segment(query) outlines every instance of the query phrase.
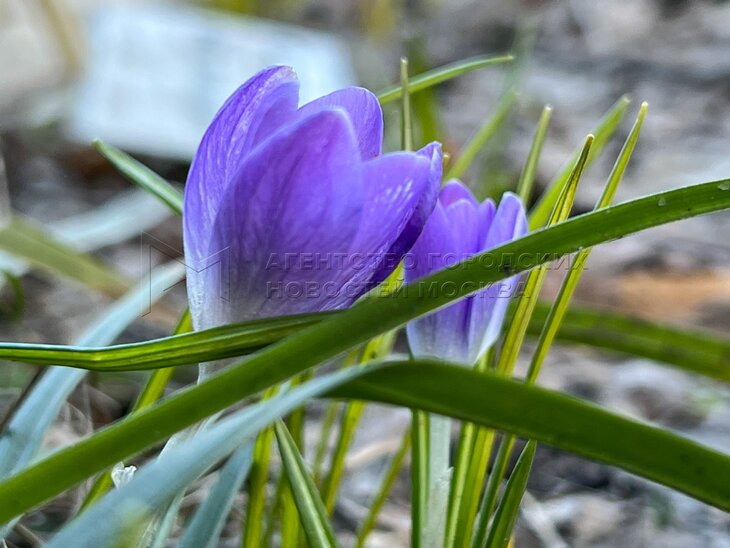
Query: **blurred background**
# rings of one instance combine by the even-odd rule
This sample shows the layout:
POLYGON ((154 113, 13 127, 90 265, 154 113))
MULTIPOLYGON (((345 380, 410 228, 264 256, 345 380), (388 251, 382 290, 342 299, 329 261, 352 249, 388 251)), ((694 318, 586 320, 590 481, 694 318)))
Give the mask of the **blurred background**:
MULTIPOLYGON (((376 91, 397 81, 399 57, 408 55, 412 74, 473 55, 516 53, 516 62, 473 72, 413 97, 419 145, 438 138, 452 156, 498 109, 509 107, 505 120, 464 179, 480 197, 496 196, 515 186, 544 104, 553 105, 553 116, 538 172, 537 187, 544 188, 608 109, 626 94, 632 101, 617 134, 585 176, 575 204, 579 213, 593 207, 641 101, 649 101, 649 114, 617 200, 621 201, 660 190, 730 177, 730 2, 703 0, 489 1, 469 0, 224 0, 165 2, 154 0, 0 0, 0 225, 18 218, 78 249, 93 252, 125 277, 139 279, 151 262, 173 261, 181 252, 180 222, 162 204, 126 183, 90 145, 95 137, 128 151, 171 180, 181 184, 203 130, 225 98, 257 70, 272 64, 291 64, 299 73, 304 101, 346 85, 362 84, 376 91), (157 242, 155 256, 139 259, 150 237, 157 242)), ((614 469, 541 446, 518 528, 517 546, 730 547, 730 518, 719 511, 614 469)), ((711 330, 725 337, 730 331, 730 215, 723 213, 670 225, 602 246, 592 256, 576 296, 578 302, 669 323, 711 330)), ((649 362, 560 345, 551 352, 541 383, 678 430, 702 442, 730 453, 730 393, 719 385, 649 362)), ((48 276, 1 252, 0 271, 7 273, 0 292, 0 339, 67 344, 104 310, 115 294, 108 288, 92 292, 77 283, 48 276)), ((362 519, 373 489, 408 420, 408 413, 372 406, 348 461, 348 473, 336 514, 338 529, 346 537, 362 519)), ((70 402, 48 442, 49 447, 68 442, 124 414, 144 376, 91 376, 70 402)), ((372 546, 405 546, 409 535, 408 478, 405 471, 381 518, 372 546)), ((122 335, 119 343, 168 335, 186 299, 180 285, 122 335)), ((3 364, 0 380, 0 410, 4 414, 35 375, 32 367, 3 364)), ((37 513, 29 527, 42 537, 65 519, 78 500, 68 496, 37 513)), ((399 115, 395 106, 386 110, 387 141, 397 147, 399 115)), ((177 375, 178 384, 192 380, 195 371, 182 369, 177 375)), ((548 282, 546 298, 558 288, 560 273, 548 282)), ((17 543, 32 545, 40 540, 29 533, 17 543)))

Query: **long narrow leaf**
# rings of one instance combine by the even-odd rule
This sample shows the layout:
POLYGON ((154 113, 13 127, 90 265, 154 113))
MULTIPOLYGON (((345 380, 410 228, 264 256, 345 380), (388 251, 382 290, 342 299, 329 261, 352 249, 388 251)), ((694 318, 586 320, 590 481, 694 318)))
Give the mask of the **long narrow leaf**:
MULTIPOLYGON (((409 88, 411 93, 415 93, 422 90, 457 77, 463 74, 479 69, 508 62, 514 58, 510 55, 502 56, 481 56, 475 57, 439 67, 416 76, 410 79, 409 88)), ((399 99, 402 94, 402 86, 396 85, 381 91, 376 94, 381 104, 384 104, 399 99)))
MULTIPOLYGON (((0 479, 23 468, 36 457, 45 436, 67 398, 86 375, 85 370, 60 367, 51 367, 41 378, 15 412, 0 436, 0 479)), ((179 281, 184 274, 184 270, 178 262, 159 268, 153 272, 149 280, 131 291, 118 301, 81 336, 77 342, 82 345, 98 345, 109 344, 131 323, 135 320, 144 308, 161 297, 167 288, 179 281)), ((0 537, 4 536, 5 532, 4 528, 0 526, 0 537)))
POLYGON ((225 524, 226 519, 236 493, 240 488, 248 473, 252 462, 252 455, 253 443, 244 445, 233 454, 221 470, 215 484, 199 507, 185 531, 178 545, 179 548, 212 548, 215 544, 225 524))
MULTIPOLYGON (((446 305, 486 285, 575 251, 653 226, 730 207, 729 181, 718 181, 662 193, 577 217, 548 229, 536 232, 438 272, 384 296, 368 298, 333 318, 305 329, 197 386, 177 394, 123 422, 106 428, 68 448, 60 451, 0 484, 0 521, 9 519, 97 472, 247 397, 333 357, 352 347, 421 315, 446 305), (520 257, 519 263, 508 269, 499 266, 515 256, 520 257), (433 290, 445 287, 447 283, 448 291, 433 290)), ((706 494, 705 483, 692 487, 681 480, 666 482, 713 503, 721 500, 716 490, 706 494)), ((641 456, 623 452, 614 462, 638 473, 644 473, 641 456)), ((564 445, 590 455, 603 453, 569 439, 564 445)), ((544 441, 552 436, 534 435, 514 426, 515 434, 544 441)), ((666 479, 649 471, 646 476, 662 482, 666 479)), ((486 425, 509 430, 491 420, 486 425)), ((478 398, 484 404, 486 390, 478 398)), ((618 451, 631 451, 620 447, 613 447, 618 451)), ((445 415, 440 409, 428 409, 445 415)))
MULTIPOLYGON (((530 213, 530 228, 534 230, 544 226, 564 184, 568 177, 580 153, 580 148, 575 153, 564 169, 560 171, 548 187, 530 213)), ((630 102, 627 97, 621 97, 602 118, 592 133, 596 138, 586 165, 590 165, 593 160, 601 151, 605 145, 610 139, 623 118, 630 102)))
MULTIPOLYGON (((497 509, 493 524, 485 543, 486 548, 507 548, 518 515, 520 504, 526 488, 532 464, 534 460, 537 444, 533 441, 529 441, 523 451, 507 483, 503 497, 497 509)), ((476 546, 482 546, 478 542, 476 546)))
POLYGON ((275 432, 284 470, 288 479, 304 530, 310 545, 320 547, 335 547, 337 544, 334 533, 318 491, 293 439, 282 421, 278 421, 275 425, 275 432))
POLYGON ((364 373, 363 369, 338 372, 315 380, 281 395, 243 410, 200 433, 192 439, 168 451, 158 459, 140 469, 130 483, 110 493, 63 529, 48 546, 52 548, 65 548, 69 546, 92 546, 96 548, 117 548, 120 539, 125 537, 129 523, 143 522, 152 517, 154 511, 172 500, 189 484, 243 444, 255 436, 257 432, 310 399, 342 383, 364 373))
POLYGON ((160 199, 176 214, 181 215, 183 207, 182 193, 159 175, 143 164, 122 151, 97 139, 93 144, 98 152, 114 165, 116 169, 131 181, 160 199))
POLYGON ((92 256, 77 250, 66 244, 57 240, 48 232, 29 219, 14 214, 9 225, 0 230, 0 250, 21 259, 30 265, 55 275, 59 275, 82 284, 90 288, 116 296, 123 294, 131 285, 127 279, 92 256))

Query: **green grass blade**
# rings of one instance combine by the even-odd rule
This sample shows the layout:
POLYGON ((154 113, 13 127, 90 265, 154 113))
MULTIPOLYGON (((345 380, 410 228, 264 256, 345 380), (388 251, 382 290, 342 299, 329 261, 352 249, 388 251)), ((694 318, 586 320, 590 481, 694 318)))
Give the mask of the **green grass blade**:
POLYGON ((412 412, 411 436, 411 548, 421 548, 423 544, 424 531, 426 527, 425 520, 428 514, 428 496, 430 491, 428 470, 429 466, 429 438, 428 434, 429 428, 429 415, 415 408, 412 412))
POLYGON ((593 404, 556 392, 487 372, 479 373, 468 369, 426 360, 391 362, 386 366, 370 370, 368 374, 328 393, 330 397, 362 399, 424 410, 476 423, 560 448, 594 460, 610 464, 682 492, 724 510, 730 510, 730 456, 660 428, 613 413, 593 404))
POLYGON ((82 284, 89 288, 116 296, 123 294, 131 285, 130 281, 92 256, 53 238, 53 236, 31 220, 14 213, 9 225, 0 230, 0 249, 15 257, 22 259, 32 266, 55 275, 59 275, 82 284))
POLYGON ((289 482, 309 544, 318 547, 336 547, 337 543, 323 503, 296 445, 283 422, 279 421, 275 424, 276 438, 281 456, 284 470, 289 482))
POLYGON ((520 504, 526 488, 532 464, 534 460, 537 444, 533 441, 529 441, 523 450, 511 475, 506 485, 505 492, 496 512, 493 525, 486 540, 485 544, 478 542, 474 546, 479 547, 483 545, 487 548, 507 548, 512 532, 518 516, 520 504))
POLYGON ((62 529, 49 544, 49 548, 65 548, 69 546, 90 546, 101 548, 119 546, 118 539, 125 537, 130 515, 137 521, 146 521, 153 516, 156 509, 166 506, 193 481, 245 443, 250 442, 259 431, 312 398, 364 372, 360 369, 327 375, 281 395, 249 407, 226 418, 200 433, 195 437, 173 448, 157 459, 139 469, 128 485, 107 494, 104 498, 62 529))
MULTIPOLYGON (((525 380, 530 383, 535 381, 543 363, 559 329, 581 276, 586 262, 592 249, 586 249, 578 252, 561 286, 557 297, 549 312, 542 331, 539 337, 536 350, 533 354, 528 372, 525 380)), ((610 203, 622 178, 638 138, 646 112, 647 104, 643 103, 630 133, 615 163, 601 197, 596 205, 596 210, 607 207, 610 203)))
MULTIPOLYGON (((699 374, 725 382, 730 382, 730 340, 719 338, 705 332, 672 327, 608 311, 572 306, 567 311, 556 337, 564 343, 575 343, 646 358, 665 363, 694 374, 699 374)), ((256 351, 335 315, 327 312, 287 319, 261 320, 253 324, 236 324, 222 328, 229 336, 223 337, 218 329, 198 332, 195 338, 169 338, 136 343, 132 352, 129 345, 96 348, 17 343, 0 343, 0 359, 19 361, 44 365, 62 363, 79 368, 105 370, 101 364, 109 360, 109 364, 123 357, 130 363, 135 360, 136 352, 145 349, 139 355, 140 363, 132 368, 149 369, 166 366, 155 362, 154 353, 164 352, 171 365, 184 365, 191 361, 185 352, 194 350, 193 342, 210 341, 210 347, 207 351, 197 350, 192 361, 219 359, 222 355, 234 356, 256 351), (271 325, 272 331, 268 336, 262 336, 271 325), (176 356, 166 354, 176 347, 176 356), (255 325, 256 334, 250 332, 255 325)), ((528 328, 528 335, 535 337, 539 336, 550 309, 549 303, 538 302, 528 328)))
POLYGON ((181 215, 183 207, 182 192, 168 182, 149 168, 122 151, 97 139, 93 144, 98 152, 112 164, 122 174, 129 180, 155 196, 165 203, 174 213, 181 215))
MULTIPOLYGON (((672 190, 576 217, 550 228, 535 232, 452 266, 383 296, 366 298, 351 308, 297 333, 198 385, 175 395, 122 422, 100 430, 92 436, 39 462, 0 484, 0 522, 27 510, 107 467, 229 406, 335 356, 384 332, 392 330, 412 319, 446 305, 489 284, 584 248, 608 241, 650 227, 730 207, 729 181, 724 180, 672 190), (509 270, 499 266, 515 256, 522 258, 509 270), (433 291, 446 285, 449 291, 433 291)), ((632 455, 622 454, 615 462, 643 474, 643 464, 637 464, 632 455)), ((716 500, 716 493, 703 496, 704 486, 693 488, 682 481, 681 488, 706 500, 716 500)), ((513 428, 515 434, 542 441, 549 441, 520 428, 513 428)), ((583 454, 594 454, 597 450, 584 448, 583 454)), ((485 425, 499 427, 499 423, 489 420, 485 425)), ((663 482, 664 476, 646 475, 663 482)), ((486 390, 478 398, 484 404, 486 390)), ((461 374, 456 367, 449 375, 461 374)), ((428 411, 446 414, 435 408, 428 411)))
POLYGON ((178 544, 178 548, 212 548, 217 545, 217 541, 223 528, 236 493, 240 488, 248 473, 252 462, 252 445, 249 441, 234 453, 220 471, 218 479, 196 511, 178 544))
MULTIPOLYGON (((572 159, 550 184, 530 213, 530 229, 534 230, 544 226, 565 182, 570 175, 571 170, 581 151, 576 151, 572 159)), ((591 164, 592 160, 597 156, 614 133, 624 116, 630 102, 627 97, 621 97, 612 107, 601 120, 593 133, 595 140, 591 153, 587 161, 587 165, 591 164)))
MULTIPOLYGON (((418 75, 410 79, 410 92, 414 93, 447 81, 469 72, 480 69, 512 61, 513 57, 509 55, 501 56, 480 56, 467 59, 442 66, 418 75)), ((401 85, 396 85, 381 91, 376 94, 381 104, 385 104, 396 100, 401 97, 403 89, 401 85)))
POLYGON ((249 354, 322 321, 333 314, 315 314, 260 320, 168 337, 154 341, 93 348, 80 346, 42 345, 19 343, 0 343, 0 359, 18 361, 43 365, 61 364, 97 371, 131 371, 164 368, 181 365, 186 365, 249 354))
MULTIPOLYGON (((35 386, 8 424, 6 430, 0 437, 0 477, 4 477, 14 470, 21 468, 35 456, 48 429, 60 410, 67 397, 86 374, 84 370, 53 367, 47 371, 35 386)), ((184 274, 184 270, 180 264, 177 263, 160 268, 154 272, 150 282, 146 282, 131 291, 113 305, 80 336, 77 343, 81 345, 101 345, 110 343, 131 323, 137 318, 144 307, 162 296, 165 290, 178 281, 184 274)))
MULTIPOLYGON (((21 469, 35 458, 47 433, 69 395, 83 379, 87 373, 83 370, 60 367, 51 367, 40 379, 17 409, 0 436, 0 479, 21 469)), ((157 268, 152 274, 149 280, 132 290, 113 305, 79 337, 77 343, 81 345, 98 345, 109 344, 130 324, 138 317, 140 311, 160 298, 169 287, 181 279, 185 271, 179 263, 157 268)), ((4 528, 0 526, 0 537, 4 537, 4 528)))
POLYGON ((338 439, 334 449, 328 474, 322 486, 322 497, 325 509, 328 516, 332 515, 334 511, 338 491, 345 469, 345 460, 347 452, 355 436, 357 426, 365 409, 364 403, 355 401, 346 403, 343 413, 338 439))
POLYGON ((517 193, 525 204, 528 203, 532 193, 536 176, 538 163, 547 132, 552 113, 552 108, 547 104, 543 110, 539 119, 528 156, 520 176, 517 188, 517 193))
POLYGON ((412 436, 409 430, 404 435, 400 446, 393 457, 389 466, 383 478, 380 486, 371 502, 367 515, 358 532, 355 546, 358 548, 364 548, 369 535, 375 527, 377 518, 396 480, 410 449, 412 436))
POLYGON ((456 160, 446 174, 444 180, 461 178, 469 168, 479 153, 490 139, 494 136, 504 123, 515 101, 517 96, 514 92, 508 91, 500 100, 493 115, 486 120, 486 121, 474 135, 465 145, 456 160))
MULTIPOLYGON (((497 362, 496 371, 504 375, 510 376, 513 370, 547 272, 547 265, 543 264, 531 271, 528 276, 523 290, 517 301, 515 312, 507 328, 497 362)), ((467 488, 463 489, 461 504, 453 509, 451 530, 455 530, 455 546, 467 545, 476 518, 486 470, 486 466, 480 466, 491 452, 494 435, 482 431, 479 435, 479 443, 475 448, 476 455, 471 461, 464 481, 467 488), (457 521, 460 526, 456 528, 457 521)), ((567 219, 571 210, 579 182, 593 142, 593 137, 588 135, 580 155, 555 205, 548 221, 549 227, 567 219)), ((455 498, 454 503, 459 503, 455 498)))
MULTIPOLYGON (((133 414, 147 407, 161 398, 168 383, 175 369, 171 368, 156 369, 151 374, 144 388, 136 400, 130 413, 133 414)), ((84 510, 99 499, 113 486, 110 471, 106 471, 99 475, 87 494, 80 507, 80 511, 84 510)), ((190 314, 187 308, 182 315, 175 330, 175 334, 179 334, 188 332, 192 330, 192 323, 190 314)))
MULTIPOLYGON (((646 358, 665 363, 695 374, 699 374, 725 382, 730 382, 730 341, 706 333, 671 327, 611 312, 579 307, 573 305, 567 311, 556 336, 559 341, 566 343, 576 343, 646 358)), ((549 304, 539 303, 529 329, 531 335, 538 336, 549 312, 549 304)))

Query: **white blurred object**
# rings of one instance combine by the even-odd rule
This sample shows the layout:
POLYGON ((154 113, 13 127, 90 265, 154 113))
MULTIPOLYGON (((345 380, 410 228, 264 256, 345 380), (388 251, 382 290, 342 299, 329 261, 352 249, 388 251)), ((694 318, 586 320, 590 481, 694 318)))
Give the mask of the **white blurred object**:
POLYGON ((261 69, 274 64, 285 64, 295 67, 301 82, 301 101, 307 101, 355 82, 347 44, 331 35, 288 25, 183 6, 161 5, 111 6, 97 10, 89 22, 89 54, 86 69, 67 126, 69 137, 82 143, 98 138, 127 150, 165 157, 186 159, 191 157, 212 117, 228 96, 244 81, 261 69))
POLYGON ((137 469, 136 466, 131 465, 126 468, 123 463, 115 464, 110 473, 113 484, 116 488, 120 488, 129 483, 132 479, 137 469))

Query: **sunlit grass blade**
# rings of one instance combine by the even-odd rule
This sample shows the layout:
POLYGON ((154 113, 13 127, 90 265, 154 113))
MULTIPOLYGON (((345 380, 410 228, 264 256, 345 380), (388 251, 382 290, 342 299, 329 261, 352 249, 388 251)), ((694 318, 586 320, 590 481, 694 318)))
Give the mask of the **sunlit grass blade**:
POLYGON ((338 440, 333 453, 329 470, 322 487, 322 497, 327 515, 331 516, 334 510, 337 494, 345 469, 345 459, 347 451, 351 444, 356 432, 356 428, 359 423, 365 408, 364 402, 347 402, 343 411, 343 417, 339 431, 338 440))
MULTIPOLYGON (((428 418, 426 414, 414 410, 412 414, 411 473, 411 548, 421 548, 424 540, 423 535, 424 524, 427 514, 429 458, 428 453, 428 418)), ((400 74, 402 103, 401 110, 401 124, 402 146, 405 150, 411 149, 412 145, 410 113, 410 86, 407 61, 401 58, 401 70, 400 74)))
POLYGON ((404 435, 400 446, 393 457, 383 478, 379 488, 369 505, 368 513, 361 526, 358 532, 355 546, 358 548, 364 548, 366 542, 369 535, 375 527, 378 516, 396 480, 410 449, 411 443, 411 434, 409 430, 404 435))
MULTIPOLYGON (((572 168, 580 154, 579 149, 561 172, 560 171, 541 196, 538 202, 530 212, 530 228, 534 230, 544 226, 565 182, 570 175, 572 168)), ((629 98, 621 97, 604 116, 592 133, 596 137, 590 155, 586 161, 589 166, 593 160, 600 152, 613 135, 624 116, 630 103, 629 98)))
POLYGON ((525 204, 528 203, 532 193, 536 176, 538 163, 547 132, 552 112, 552 108, 547 104, 543 110, 539 119, 528 156, 520 176, 517 188, 517 193, 525 204))
POLYGON ((276 438, 281 456, 284 470, 290 484, 304 530, 311 546, 332 547, 338 546, 323 503, 317 489, 295 444, 283 422, 279 421, 275 425, 276 438))
POLYGON ((0 230, 0 249, 23 260, 32 266, 54 275, 60 275, 95 290, 118 296, 124 293, 131 285, 130 281, 92 256, 77 250, 66 244, 55 239, 45 230, 29 219, 13 214, 9 225, 0 230))
MULTIPOLYGON (((591 250, 587 249, 578 252, 562 284, 557 297, 546 318, 530 363, 525 382, 532 384, 537 380, 542 364, 553 342, 567 310, 574 291, 583 272, 583 268, 591 250)), ((497 497, 497 492, 507 466, 515 440, 514 436, 505 435, 494 463, 493 470, 486 487, 481 507, 479 521, 475 535, 474 548, 481 546, 487 530, 487 525, 497 497)), ((596 210, 608 206, 617 189, 639 135, 647 107, 645 102, 641 107, 636 121, 615 163, 601 197, 596 205, 596 210)))
POLYGON ((136 522, 147 522, 153 515, 155 510, 168 504, 193 481, 245 443, 249 442, 262 429, 310 399, 343 382, 362 374, 363 370, 352 370, 325 376, 271 399, 249 407, 200 432, 197 436, 173 448, 154 461, 140 468, 128 485, 111 492, 61 530, 49 545, 53 548, 66 548, 70 546, 117 547, 120 538, 126 538, 127 528, 131 518, 136 522))
POLYGON ((500 100, 494 112, 464 146, 462 150, 446 174, 444 178, 446 180, 463 177, 479 153, 490 139, 496 134, 507 118, 514 103, 517 96, 514 92, 508 91, 500 100))
MULTIPOLYGON (((260 546, 264 531, 264 520, 266 501, 266 492, 268 483, 274 439, 274 428, 268 428, 259 434, 255 442, 252 468, 248 483, 248 500, 246 508, 246 516, 244 522, 242 548, 253 548, 260 546)), ((271 388, 264 394, 264 400, 275 395, 276 388, 271 388)))
MULTIPOLYGON (((536 350, 533 354, 526 378, 527 382, 535 382, 543 362, 553 342, 562 322, 591 250, 586 249, 578 252, 562 284, 554 304, 551 308, 538 341, 536 350)), ((642 103, 638 116, 609 176, 607 183, 595 209, 599 210, 608 206, 612 199, 622 178, 629 160, 636 144, 647 109, 647 103, 642 103)))
MULTIPOLYGON (((508 62, 514 58, 510 55, 505 55, 501 56, 479 56, 459 61, 442 66, 410 78, 410 90, 412 94, 422 90, 436 85, 457 77, 463 74, 483 68, 508 62)), ((381 104, 384 104, 398 99, 401 97, 403 89, 401 85, 396 85, 381 91, 376 94, 381 104)))
POLYGON ((181 215, 183 207, 182 192, 176 188, 149 168, 122 151, 97 139, 93 144, 98 152, 108 160, 121 173, 132 182, 162 200, 174 213, 181 215))
MULTIPOLYGON (((0 343, 0 359, 47 365, 63 364, 69 366, 99 371, 129 371, 165 368, 180 365, 186 365, 249 354, 333 316, 331 312, 254 321, 169 337, 148 342, 123 344, 105 348, 85 346, 40 345, 20 343, 0 343)), ((181 264, 177 270, 184 270, 181 264)))
MULTIPOLYGON (((461 546, 467 544, 476 516, 483 484, 487 471, 485 461, 492 450, 494 435, 481 432, 473 449, 475 456, 468 463, 468 469, 465 475, 459 474, 467 488, 458 488, 453 491, 462 494, 461 498, 453 497, 450 529, 455 535, 455 546, 461 546)), ((531 271, 527 277, 524 287, 517 301, 515 312, 507 328, 496 365, 496 372, 505 375, 511 375, 515 364, 547 272, 547 264, 543 264, 531 271)), ((548 221, 548 226, 552 226, 567 219, 573 204, 577 188, 589 154, 593 140, 592 136, 588 136, 578 159, 555 205, 548 221)))
POLYGON ((477 538, 476 542, 472 544, 472 548, 506 548, 509 543, 513 528, 518 516, 520 504, 526 488, 532 464, 534 460, 537 444, 533 441, 529 441, 523 450, 507 483, 504 494, 495 514, 494 522, 485 541, 477 538))
MULTIPOLYGON (((579 250, 658 225, 730 207, 730 181, 722 180, 664 192, 576 217, 548 229, 538 231, 435 273, 384 296, 366 298, 352 307, 325 321, 317 323, 252 356, 201 384, 172 396, 126 420, 102 429, 90 437, 39 462, 0 484, 0 522, 27 510, 80 481, 173 434, 252 395, 338 355, 384 332, 392 330, 412 319, 444 306, 484 286, 579 250), (500 266, 515 255, 522 258, 508 270, 500 266), (428 289, 446 287, 449 291, 435 291, 428 289)), ((614 462, 642 474, 644 469, 630 454, 624 454, 614 462)), ((716 494, 702 495, 705 486, 694 488, 681 481, 681 488, 706 500, 718 500, 716 494)), ((543 436, 515 427, 514 434, 546 442, 543 436)), ((595 451, 584 446, 582 453, 591 456, 595 451)), ((501 427, 491 419, 485 422, 486 426, 501 427)), ((479 396, 480 403, 486 403, 486 391, 479 396)), ((665 476, 647 475, 662 482, 665 476)), ((444 414, 441 409, 433 408, 428 411, 444 414)), ((472 420, 467 416, 459 416, 464 420, 472 420)), ((582 449, 568 443, 569 448, 582 449)))
MULTIPOLYGON (((515 313, 507 330, 497 365, 497 371, 506 374, 511 374, 524 338, 527 328, 538 298, 547 269, 547 265, 543 264, 529 274, 522 294, 519 299, 515 313)), ((571 210, 579 181, 586 165, 593 141, 593 137, 588 135, 579 157, 555 205, 548 221, 549 227, 566 220, 571 210)))
POLYGON ((249 472, 252 460, 252 443, 250 442, 236 451, 222 468, 214 485, 201 503, 185 530, 178 544, 178 548, 212 548, 216 545, 234 498, 249 472))
MULTIPOLYGON (((43 230, 52 236, 55 240, 80 252, 88 252, 103 247, 125 241, 155 227, 169 215, 169 210, 144 191, 137 189, 132 189, 109 200, 94 209, 55 221, 49 222, 43 225, 43 230), (134 224, 129 222, 129 211, 134 211, 136 216, 134 224)), ((19 277, 26 273, 31 266, 28 262, 0 250, 0 271, 5 271, 19 277)), ((0 289, 2 289, 4 280, 0 277, 0 289)))

